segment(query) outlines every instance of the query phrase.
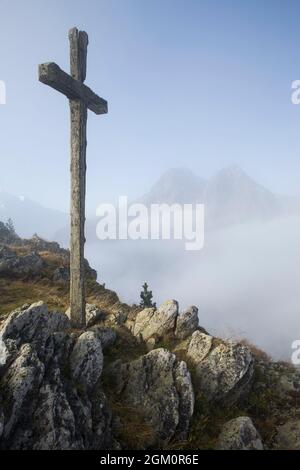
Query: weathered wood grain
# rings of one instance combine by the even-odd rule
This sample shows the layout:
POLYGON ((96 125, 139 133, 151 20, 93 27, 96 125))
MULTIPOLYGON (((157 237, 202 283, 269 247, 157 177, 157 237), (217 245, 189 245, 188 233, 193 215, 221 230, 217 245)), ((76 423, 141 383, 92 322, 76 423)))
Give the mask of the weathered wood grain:
POLYGON ((65 95, 70 101, 71 129, 71 224, 70 251, 70 314, 72 325, 77 328, 83 327, 86 323, 85 304, 85 282, 84 255, 85 233, 84 235, 85 221, 86 168, 86 146, 87 108, 99 115, 107 113, 107 102, 98 96, 83 83, 86 77, 88 34, 73 27, 69 32, 70 52, 70 75, 61 70, 58 65, 52 62, 39 65, 39 81, 50 86, 65 95))
MULTIPOLYGON (((57 90, 71 100, 76 99, 82 100, 88 109, 89 109, 98 115, 102 114, 106 114, 108 110, 107 101, 101 98, 92 91, 91 89, 62 70, 60 68, 57 64, 50 62, 51 63, 39 64, 39 81, 57 90)), ((81 75, 80 71, 77 76, 81 75)))
POLYGON ((84 82, 86 78, 87 58, 88 35, 85 31, 80 31, 76 28, 72 28, 69 32, 70 50, 70 66, 71 74, 74 79, 79 81, 84 82))
POLYGON ((71 224, 70 247, 70 309, 71 321, 74 326, 80 327, 85 325, 85 295, 84 252, 85 236, 84 232, 85 228, 85 205, 86 183, 86 135, 87 109, 83 102, 79 100, 70 100, 71 126, 71 224))
MULTIPOLYGON (((87 144, 86 137, 87 113, 87 107, 83 99, 70 99, 71 133, 71 224, 70 247, 70 313, 72 324, 77 327, 86 325, 85 302, 85 276, 84 272, 85 214, 86 174, 86 148, 87 144)), ((76 28, 69 31, 70 51, 70 70, 75 83, 83 82, 86 74, 86 63, 88 39, 87 35, 80 34, 76 28)))

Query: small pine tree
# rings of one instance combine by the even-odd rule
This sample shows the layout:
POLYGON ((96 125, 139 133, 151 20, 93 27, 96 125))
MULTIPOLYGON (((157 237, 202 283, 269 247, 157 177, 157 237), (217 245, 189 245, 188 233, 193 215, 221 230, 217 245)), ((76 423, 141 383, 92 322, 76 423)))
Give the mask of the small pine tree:
POLYGON ((143 286, 142 285, 143 289, 140 294, 141 299, 140 306, 143 308, 149 308, 151 307, 156 308, 156 303, 154 303, 152 302, 153 296, 152 291, 149 291, 148 288, 148 284, 145 282, 143 286))
POLYGON ((13 222, 14 221, 10 218, 7 220, 6 227, 9 231, 11 234, 15 234, 16 233, 15 230, 13 222))

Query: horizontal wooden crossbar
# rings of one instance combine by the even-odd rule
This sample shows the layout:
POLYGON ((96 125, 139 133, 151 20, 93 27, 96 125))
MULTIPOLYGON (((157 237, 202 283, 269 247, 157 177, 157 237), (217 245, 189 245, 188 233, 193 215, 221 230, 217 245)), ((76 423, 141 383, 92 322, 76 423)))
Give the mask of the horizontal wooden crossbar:
POLYGON ((88 87, 79 81, 73 78, 65 72, 55 63, 51 62, 52 63, 46 63, 39 65, 39 81, 55 89, 63 94, 70 99, 78 99, 83 101, 89 110, 93 111, 96 115, 106 114, 108 111, 107 101, 101 98, 97 95, 88 87))

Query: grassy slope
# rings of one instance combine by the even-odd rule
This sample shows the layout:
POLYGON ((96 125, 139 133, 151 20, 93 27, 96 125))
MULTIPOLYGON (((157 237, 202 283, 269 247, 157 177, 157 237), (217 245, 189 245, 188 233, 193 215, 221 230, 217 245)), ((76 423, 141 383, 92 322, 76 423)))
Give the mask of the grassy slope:
MULTIPOLYGON (((66 310, 69 303, 69 283, 61 283, 53 281, 53 274, 56 268, 69 265, 66 257, 58 254, 47 251, 42 251, 38 253, 42 258, 44 262, 44 268, 36 275, 29 275, 21 277, 13 277, 1 275, 0 282, 0 317, 4 316, 16 308, 26 303, 32 303, 38 300, 44 300, 48 305, 50 309, 66 310)), ((115 310, 122 306, 122 308, 129 309, 127 305, 121 303, 116 293, 105 288, 90 277, 87 277, 86 283, 87 297, 87 302, 91 303, 95 303, 104 310, 115 310)), ((25 255, 31 252, 30 246, 10 246, 10 249, 20 255, 25 255)))

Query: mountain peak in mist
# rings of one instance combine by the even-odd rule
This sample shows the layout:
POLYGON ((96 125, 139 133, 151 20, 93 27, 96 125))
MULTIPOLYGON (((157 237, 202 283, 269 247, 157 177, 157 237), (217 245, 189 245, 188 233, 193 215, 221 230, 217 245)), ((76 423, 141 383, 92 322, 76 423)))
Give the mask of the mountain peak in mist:
POLYGON ((268 219, 280 214, 281 210, 281 205, 277 196, 254 180, 244 171, 236 165, 231 165, 220 170, 211 178, 206 189, 205 202, 209 219, 215 223, 223 225, 251 220, 263 220, 268 219))
POLYGON ((249 176, 239 165, 235 164, 231 164, 218 170, 214 175, 214 177, 219 177, 238 178, 250 178, 249 176))
POLYGON ((205 203, 206 220, 209 226, 220 226, 233 224, 249 220, 263 220, 268 219, 280 214, 282 205, 277 196, 254 180, 241 168, 238 165, 234 164, 225 167, 216 172, 208 181, 196 175, 190 170, 186 168, 174 168, 166 171, 152 187, 149 192, 139 200, 147 205, 155 203, 181 204, 186 203, 205 203))
POLYGON ((173 168, 166 171, 152 187, 148 193, 143 196, 140 200, 146 204, 157 203, 166 203, 171 204, 176 203, 180 204, 198 202, 202 201, 207 181, 197 176, 188 168, 173 168))

